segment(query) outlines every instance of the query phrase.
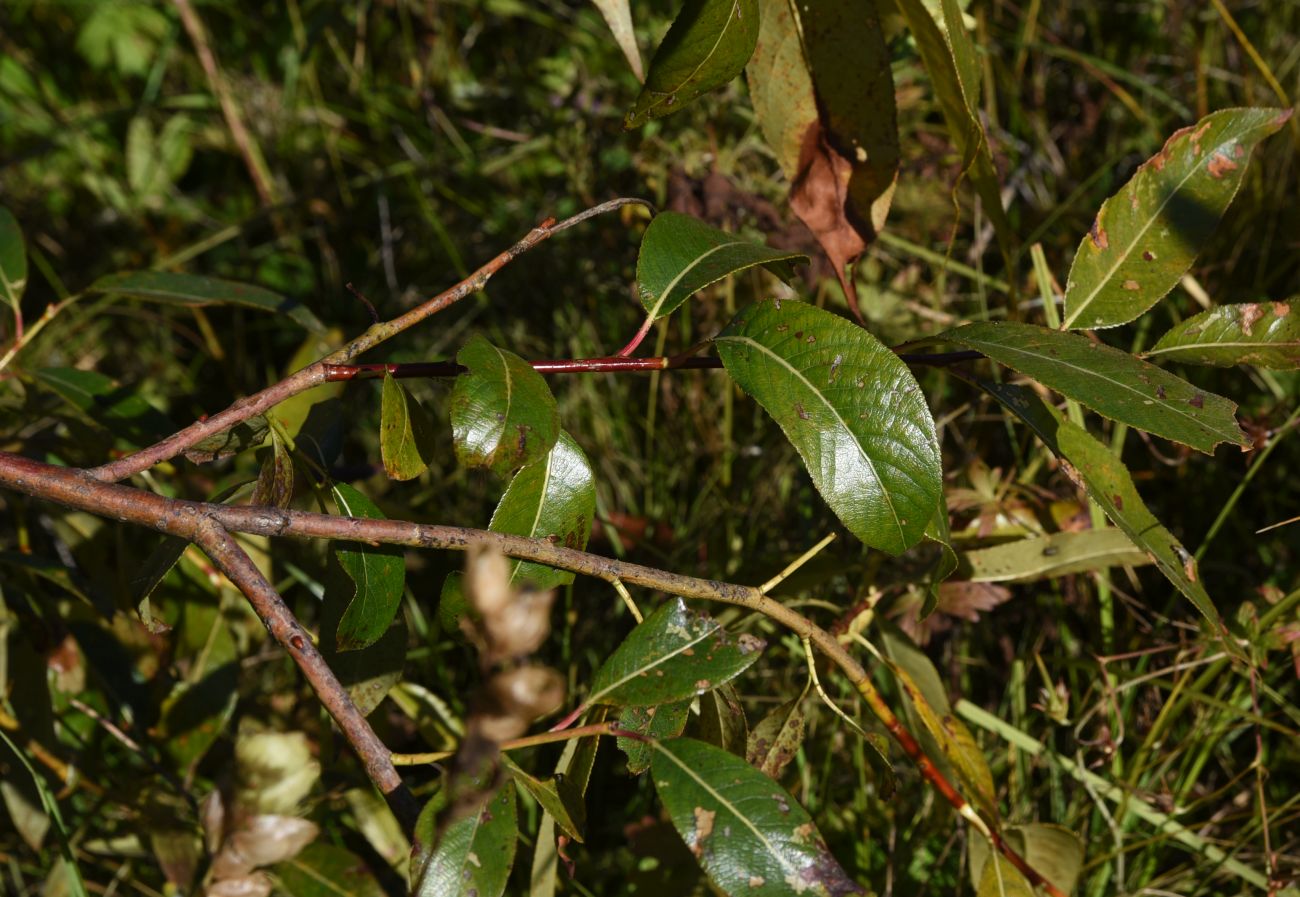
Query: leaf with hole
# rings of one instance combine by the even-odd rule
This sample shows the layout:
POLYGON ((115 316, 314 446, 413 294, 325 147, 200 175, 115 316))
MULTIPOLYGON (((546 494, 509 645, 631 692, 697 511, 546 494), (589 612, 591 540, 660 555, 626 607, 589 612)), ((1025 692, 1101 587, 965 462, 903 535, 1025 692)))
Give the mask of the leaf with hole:
POLYGON ((434 455, 435 441, 432 421, 422 405, 391 374, 385 374, 381 397, 380 444, 382 461, 387 475, 394 480, 408 480, 420 475, 428 466, 434 455))
POLYGON ((1300 302, 1293 298, 1285 301, 1250 303, 1219 306, 1189 318, 1168 331, 1144 356, 1162 361, 1226 367, 1241 364, 1276 370, 1300 370, 1300 302))
POLYGON ((769 412, 798 451, 817 489, 846 527, 867 545, 898 555, 918 542, 935 514, 941 496, 941 469, 936 429, 923 392, 904 363, 867 331, 830 313, 801 302, 765 300, 743 309, 714 341, 730 376, 769 412))
POLYGON ((624 120, 624 129, 634 128, 677 111, 703 94, 729 82, 741 72, 753 52, 759 27, 758 0, 687 0, 654 55, 643 88, 624 120))
POLYGON ((515 787, 509 780, 493 798, 478 812, 456 821, 439 833, 437 824, 440 802, 436 797, 427 804, 417 823, 412 856, 411 897, 500 897, 505 888, 514 859, 518 834, 515 787))
MULTIPOLYGON (((1010 384, 997 384, 980 381, 980 387, 1029 425, 1052 453, 1070 463, 1088 494, 1133 543, 1148 554, 1162 574, 1182 592, 1212 625, 1216 634, 1226 634, 1227 630, 1201 582, 1194 558, 1170 532, 1151 514, 1138 493, 1128 470, 1111 450, 1082 428, 1065 419, 1061 412, 1044 402, 1030 390, 1010 384)), ((1222 642, 1231 653, 1239 654, 1240 650, 1230 638, 1222 642)))
MULTIPOLYGON (((404 553, 398 546, 370 546, 344 542, 335 548, 336 558, 356 587, 355 594, 342 614, 337 630, 336 643, 339 650, 345 651, 363 648, 376 642, 388 629, 399 609, 405 583, 404 553)), ((384 515, 373 502, 350 485, 338 482, 331 491, 339 513, 349 517, 383 519, 384 515)))
MULTIPOLYGON (((551 541, 555 544, 578 550, 584 549, 591 531, 596 505, 594 477, 586 455, 569 434, 561 429, 555 444, 545 457, 522 468, 513 478, 494 513, 489 527, 491 531, 551 541)), ((510 582, 540 590, 550 589, 573 582, 573 573, 537 563, 510 559, 510 582)))
POLYGON ((234 305, 283 314, 313 333, 325 333, 325 327, 312 311, 300 303, 259 286, 197 275, 162 271, 128 271, 100 277, 88 288, 88 292, 120 294, 150 302, 191 307, 205 307, 215 305, 234 305))
POLYGON ((543 457, 551 450, 559 434, 558 412, 554 398, 544 379, 524 359, 498 348, 476 333, 457 354, 457 362, 469 370, 457 379, 451 395, 450 410, 456 455, 461 464, 471 467, 485 467, 502 476, 543 457))
POLYGON ((746 633, 735 635, 728 632, 713 618, 703 613, 689 610, 680 598, 674 598, 663 605, 636 627, 605 661, 592 679, 585 706, 605 704, 621 707, 636 705, 658 705, 684 700, 729 681, 754 663, 766 645, 764 641, 746 633))
POLYGON ((0 206, 0 298, 17 314, 27 281, 27 264, 24 239, 21 228, 15 217, 7 208, 0 206))
POLYGON ((791 262, 808 260, 802 253, 774 249, 714 228, 693 217, 675 212, 663 212, 654 218, 643 237, 638 257, 637 278, 642 303, 650 320, 657 320, 676 310, 687 298, 707 286, 735 273, 761 265, 785 281, 793 276, 791 262))
POLYGON ((1103 203, 1089 232, 1079 243, 1066 283, 1064 325, 1068 328, 1105 328, 1127 323, 1142 315, 1175 286, 1207 242, 1242 183, 1252 150, 1259 142, 1279 130, 1290 117, 1292 111, 1266 108, 1235 108, 1218 111, 1170 136, 1160 152, 1143 164, 1121 190, 1103 203))
POLYGON ((725 894, 755 897, 785 897, 799 893, 811 897, 843 897, 865 893, 834 859, 808 813, 772 778, 725 750, 686 737, 655 744, 651 772, 657 793, 678 832, 713 884, 725 894))
POLYGON ((1235 402, 1202 390, 1174 375, 1125 352, 1090 340, 1085 336, 1014 322, 967 324, 940 335, 940 339, 972 348, 1109 418, 1210 454, 1221 441, 1249 447, 1250 442, 1235 419, 1235 402))

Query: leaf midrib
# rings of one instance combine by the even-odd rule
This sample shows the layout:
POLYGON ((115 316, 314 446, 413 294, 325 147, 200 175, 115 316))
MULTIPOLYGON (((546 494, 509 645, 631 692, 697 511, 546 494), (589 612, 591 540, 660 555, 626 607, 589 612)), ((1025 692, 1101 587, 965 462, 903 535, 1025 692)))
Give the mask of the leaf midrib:
MULTIPOLYGON (((643 115, 648 117, 650 112, 666 102, 668 98, 675 96, 698 75, 700 71, 714 56, 723 40, 731 28, 740 19, 735 13, 741 0, 737 0, 719 32, 714 44, 707 53, 690 73, 669 90, 662 92, 662 96, 644 109, 643 115)), ((650 73, 647 73, 648 82, 650 73)))
POLYGON ((736 240, 718 244, 698 255, 671 280, 662 291, 648 315, 651 320, 655 320, 659 315, 660 310, 666 302, 668 297, 681 281, 707 258, 719 251, 731 247, 747 245, 746 241, 736 240))
POLYGON ((1300 348, 1300 338, 1277 341, 1238 341, 1195 343, 1166 347, 1162 349, 1157 347, 1145 353, 1145 357, 1181 352, 1200 352, 1222 348, 1235 349, 1267 348, 1274 349, 1300 348))
POLYGON ((607 686, 589 695, 585 703, 589 706, 599 703, 603 698, 628 682, 638 677, 643 673, 652 670, 698 644, 706 640, 721 629, 720 625, 713 623, 713 625, 703 630, 701 634, 693 640, 683 643, 669 653, 662 655, 649 665, 639 667, 632 672, 607 686))

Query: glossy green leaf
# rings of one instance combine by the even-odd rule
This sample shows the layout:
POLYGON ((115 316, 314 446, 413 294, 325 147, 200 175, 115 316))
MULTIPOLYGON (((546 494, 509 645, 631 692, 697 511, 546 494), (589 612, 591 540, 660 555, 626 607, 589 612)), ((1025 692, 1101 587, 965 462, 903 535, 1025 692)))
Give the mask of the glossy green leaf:
MULTIPOLYGON (((595 514, 596 498, 593 473, 585 454, 567 432, 561 430, 555 444, 545 457, 522 468, 513 478, 494 513, 489 527, 490 531, 548 540, 565 547, 581 550, 586 546, 595 514)), ((511 583, 530 586, 540 591, 573 582, 574 573, 536 563, 510 559, 511 583)))
POLYGON ((500 897, 504 890, 514 859, 518 834, 514 782, 507 782, 493 799, 479 812, 456 821, 441 832, 437 832, 437 801, 432 799, 422 812, 417 826, 412 861, 411 897, 500 897), (436 845, 431 842, 439 835, 436 845))
POLYGON ((1137 548, 1125 533, 1118 529, 1105 529, 1055 533, 1048 536, 1022 539, 995 546, 961 552, 960 560, 964 578, 974 582, 1026 582, 1118 566, 1142 566, 1152 562, 1146 553, 1137 548))
POLYGON ((0 298, 16 312, 26 287, 27 279, 27 264, 24 239, 21 228, 15 217, 7 208, 0 206, 0 298))
POLYGON ((642 91, 624 119, 624 128, 630 129, 677 111, 701 95, 730 81, 741 72, 754 50, 759 24, 758 0, 687 0, 654 55, 642 91))
POLYGON ((645 81, 643 65, 634 32, 630 6, 630 0, 593 0, 610 29, 620 49, 623 53, 638 81, 645 81))
POLYGON ((941 492, 941 471, 936 429, 923 393, 907 366, 867 331, 830 313, 801 302, 766 300, 743 309, 714 342, 730 376, 773 416, 798 451, 817 488, 844 525, 866 544, 897 555, 919 541, 938 508, 941 492))
MULTIPOLYGON (((1151 514, 1138 493, 1128 470, 1110 450, 1085 430, 1065 419, 1061 412, 1044 402, 1031 390, 1013 385, 980 382, 981 387, 1029 425, 1050 450, 1073 466, 1088 494, 1132 541, 1150 556, 1157 567, 1192 603, 1210 622, 1217 633, 1227 633, 1222 620, 1200 581, 1195 560, 1176 538, 1151 514)), ((1228 650, 1239 651, 1231 640, 1224 640, 1228 650)))
POLYGON ((663 212, 654 218, 643 237, 638 258, 637 277, 642 303, 652 321, 661 318, 677 309, 687 298, 707 286, 730 275, 762 264, 784 280, 792 276, 791 261, 808 261, 804 254, 774 249, 714 228, 691 216, 673 212, 663 212))
POLYGON ((162 271, 129 271, 100 277, 88 288, 88 292, 121 294, 152 302, 193 307, 204 307, 214 305, 235 305, 284 314, 305 328, 317 333, 324 333, 325 327, 313 312, 302 304, 262 287, 204 276, 162 271))
POLYGON ((586 705, 608 704, 613 706, 656 705, 684 700, 729 681, 754 663, 765 646, 764 641, 748 634, 732 635, 709 615, 689 610, 680 598, 674 598, 663 605, 636 627, 608 658, 593 677, 586 705))
POLYGON ((737 757, 719 748, 690 738, 655 743, 651 771, 657 792, 674 825, 714 885, 725 894, 755 897, 786 897, 797 894, 813 897, 845 897, 866 892, 848 876, 831 854, 808 813, 777 782, 737 757))
POLYGON ((700 695, 700 713, 698 729, 699 739, 712 744, 739 756, 745 756, 749 734, 748 723, 740 696, 733 683, 729 683, 700 695))
POLYGON ((435 439, 432 421, 422 405, 391 375, 385 374, 381 397, 380 444, 382 461, 387 475, 394 480, 408 480, 420 475, 428 466, 434 456, 435 439))
POLYGON ((1123 188, 1103 204, 1088 235, 1079 244, 1066 284, 1064 326, 1068 328, 1100 328, 1116 326, 1136 319, 1170 291, 1192 264, 1238 191, 1254 145, 1280 129, 1291 116, 1290 110, 1259 108, 1224 109, 1172 134, 1159 153, 1142 165, 1123 188))
POLYGON ((569 783, 566 776, 554 775, 541 779, 532 776, 503 754, 501 761, 517 785, 528 793, 570 838, 580 843, 583 841, 583 829, 586 819, 586 809, 584 795, 569 783))
POLYGON ((345 848, 319 841, 307 846, 295 856, 275 865, 274 871, 282 892, 288 897, 384 897, 385 892, 361 858, 345 848))
MULTIPOLYGON (((1064 893, 1070 894, 1077 884, 1084 858, 1084 847, 1078 835, 1062 826, 1046 823, 1031 823, 1004 828, 1002 834, 1005 839, 1030 865, 1064 893)), ((983 877, 991 851, 989 843, 983 837, 973 837, 970 842, 969 861, 972 882, 978 887, 983 877)))
POLYGON ((544 379, 525 361, 512 353, 498 348, 476 333, 457 354, 457 362, 469 370, 458 378, 451 394, 451 415, 456 455, 461 464, 472 467, 486 467, 503 476, 546 455, 555 444, 559 431, 558 413, 554 398, 544 379))
POLYGON ((1215 446, 1223 441, 1245 446, 1251 444, 1235 419, 1236 404, 1223 397, 1203 391, 1175 375, 1120 350, 1091 341, 1088 337, 1014 322, 992 323, 968 324, 942 334, 941 339, 972 348, 1107 417, 1211 454, 1215 446))
POLYGON ((1025 877, 1011 862, 998 853, 992 856, 984 865, 976 892, 976 897, 1036 897, 1034 890, 1025 877))
POLYGON ((955 716, 937 671, 928 657, 901 632, 885 630, 879 638, 891 670, 905 696, 908 716, 918 722, 924 730, 923 741, 928 740, 938 751, 926 750, 930 756, 944 760, 955 773, 965 798, 984 814, 987 819, 996 821, 999 817, 994 782, 987 760, 966 725, 955 716))
MULTIPOLYGON (((336 643, 339 650, 345 651, 363 648, 376 642, 388 629, 399 609, 405 582, 404 554, 399 546, 364 546, 353 543, 342 543, 353 547, 337 547, 335 556, 357 588, 341 617, 337 630, 336 643)), ((384 515, 373 502, 350 485, 338 482, 331 491, 340 515, 382 519, 384 515)))
POLYGON ((96 371, 57 367, 40 369, 35 372, 36 381, 42 386, 49 388, 86 416, 115 435, 135 445, 150 444, 175 429, 164 415, 136 392, 118 385, 114 380, 96 371))
MULTIPOLYGON (((617 725, 621 730, 640 734, 654 740, 664 740, 678 737, 683 733, 689 717, 692 698, 655 706, 633 706, 622 709, 617 725)), ((644 740, 620 736, 616 740, 617 745, 626 755, 628 772, 638 776, 650 768, 653 751, 650 742, 644 740)))
POLYGON ((294 464, 287 448, 278 433, 272 432, 272 448, 263 462, 250 500, 251 504, 260 506, 264 505, 282 508, 286 507, 292 502, 294 487, 294 464))
POLYGON ((746 762, 774 779, 779 780, 783 771, 789 763, 793 761, 803 743, 806 725, 803 703, 807 692, 807 687, 802 694, 768 712, 749 735, 746 750, 746 762))
POLYGON ((1295 370, 1300 368, 1300 301, 1294 298, 1286 301, 1253 303, 1219 306, 1189 318, 1168 331, 1145 356, 1163 361, 1228 367, 1239 363, 1275 370, 1295 370))

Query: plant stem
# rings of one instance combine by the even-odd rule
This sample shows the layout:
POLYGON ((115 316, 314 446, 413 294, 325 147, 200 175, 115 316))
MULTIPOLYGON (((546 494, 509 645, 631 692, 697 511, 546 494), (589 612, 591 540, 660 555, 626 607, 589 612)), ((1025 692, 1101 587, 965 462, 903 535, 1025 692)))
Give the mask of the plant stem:
MULTIPOLYGON (((503 751, 521 749, 588 736, 613 734, 618 722, 611 720, 560 731, 550 731, 501 742, 498 748, 503 751)), ((396 753, 389 755, 394 766, 420 765, 438 762, 452 757, 456 752, 452 750, 437 752, 404 754, 396 753)))

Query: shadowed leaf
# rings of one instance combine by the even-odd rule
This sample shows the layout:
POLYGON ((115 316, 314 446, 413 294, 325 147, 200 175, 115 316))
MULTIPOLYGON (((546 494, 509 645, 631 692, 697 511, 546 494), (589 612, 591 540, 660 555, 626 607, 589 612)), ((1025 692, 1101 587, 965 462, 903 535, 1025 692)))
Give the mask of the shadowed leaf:
MULTIPOLYGON (((1032 867, 1067 895, 1073 892, 1081 870, 1084 857, 1084 847, 1078 835, 1062 826, 1043 823, 1031 823, 1023 825, 1006 827, 1002 836, 1032 867)), ((991 853, 989 843, 983 837, 973 837, 970 842, 969 863, 972 882, 979 886, 985 873, 986 865, 991 853)))
POLYGON ((540 779, 530 775, 507 757, 503 755, 502 762, 518 786, 527 791, 566 834, 580 844, 583 840, 582 830, 586 820, 586 808, 583 794, 568 783, 567 777, 555 775, 540 779))
POLYGON ((731 682, 719 688, 711 690, 700 697, 700 716, 698 730, 700 739, 739 756, 745 756, 748 737, 748 723, 739 694, 731 682))
POLYGON ((1133 321, 1169 292, 1190 267, 1239 189, 1254 145, 1283 127, 1292 112, 1276 109, 1242 108, 1221 110, 1171 135, 1161 151, 1141 166, 1125 186, 1103 204, 1088 235, 1079 244, 1066 284, 1064 326, 1068 328, 1106 328, 1133 321))
MULTIPOLYGON (((635 706, 624 708, 618 719, 619 729, 644 735, 653 740, 663 740, 680 736, 684 730, 689 717, 692 700, 688 698, 684 700, 655 706, 635 706)), ((616 744, 626 755, 628 772, 638 776, 650 767, 653 749, 648 741, 620 736, 616 740, 616 744)))
POLYGON ((0 205, 0 298, 16 312, 26 287, 27 277, 27 264, 24 240, 20 226, 10 211, 0 205))
POLYGON ((212 305, 234 305, 282 313, 311 332, 324 333, 325 327, 313 312, 301 304, 262 287, 204 276, 162 271, 134 271, 102 276, 88 288, 89 292, 122 294, 147 301, 193 307, 204 307, 212 305))
POLYGON ((275 875, 287 897, 383 897, 385 892, 361 858, 347 849, 326 843, 312 843, 292 858, 275 866, 275 875))
POLYGON ((272 432, 272 447, 263 462, 250 500, 251 504, 260 506, 265 505, 282 508, 286 507, 292 502, 294 487, 294 467, 293 462, 285 445, 278 433, 272 432))
POLYGON ((1250 445, 1234 416, 1236 404, 1222 397, 1202 391, 1183 379, 1122 351, 1095 342, 1082 335, 1053 331, 1025 323, 983 323, 968 324, 940 335, 942 339, 972 348, 1107 417, 1210 454, 1219 442, 1250 445))
POLYGON ((801 302, 767 300, 745 307, 714 341, 729 375, 777 421, 800 455, 816 487, 844 525, 866 544, 897 555, 918 542, 935 514, 942 488, 937 435, 925 398, 907 366, 868 332, 844 319, 801 302))
MULTIPOLYGON (((337 628, 336 643, 339 650, 345 651, 363 648, 376 642, 388 629, 399 609, 405 582, 404 554, 398 546, 364 546, 354 543, 340 543, 351 547, 337 547, 335 553, 340 564, 356 586, 355 595, 344 610, 337 628)), ((383 519, 384 515, 372 501, 347 484, 339 483, 332 488, 333 497, 340 513, 347 516, 383 519)))
POLYGON ((1049 536, 1023 539, 991 547, 964 551, 960 557, 964 576, 972 582, 1025 582, 1122 565, 1141 566, 1151 563, 1151 559, 1132 542, 1120 529, 1106 529, 1055 533, 1049 536))
POLYGON ((623 53, 638 81, 644 81, 645 77, 641 58, 634 32, 629 0, 593 0, 609 27, 620 49, 623 53))
POLYGON ((1189 318, 1168 331, 1144 357, 1168 361, 1226 367, 1243 363, 1274 370, 1294 370, 1300 367, 1300 300, 1277 301, 1219 306, 1189 318))
POLYGON ((754 49, 759 23, 758 0, 687 0, 653 57, 642 91, 624 119, 624 127, 630 129, 675 112, 704 93, 725 84, 741 72, 754 49))
POLYGON ((429 800, 417 823, 411 863, 412 879, 410 894, 415 897, 500 897, 505 888, 514 859, 518 834, 515 787, 509 780, 491 801, 478 812, 458 820, 441 832, 437 832, 438 799, 429 800))
POLYGON ((804 740, 805 728, 805 715, 802 708, 807 688, 798 697, 773 709, 755 726, 748 739, 746 749, 746 761, 773 779, 779 780, 784 769, 795 757, 804 740))

